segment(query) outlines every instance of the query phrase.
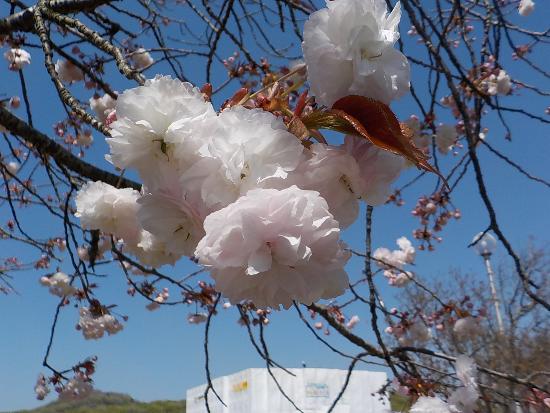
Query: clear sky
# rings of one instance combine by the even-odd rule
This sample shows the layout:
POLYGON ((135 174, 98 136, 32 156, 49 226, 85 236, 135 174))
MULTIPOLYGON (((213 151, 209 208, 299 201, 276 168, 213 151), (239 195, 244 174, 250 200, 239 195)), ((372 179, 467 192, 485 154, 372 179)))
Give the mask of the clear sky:
MULTIPOLYGON (((52 364, 65 368, 90 355, 98 355, 97 372, 94 376, 97 389, 127 393, 139 400, 183 399, 186 389, 205 382, 203 348, 204 325, 188 325, 185 317, 195 309, 181 306, 164 308, 154 312, 146 311, 144 299, 127 297, 125 277, 115 265, 102 268, 106 276, 97 280, 101 287, 96 291, 104 304, 116 303, 118 312, 129 316, 129 320, 120 334, 95 341, 86 341, 75 327, 78 317, 78 310, 70 306, 62 309, 51 359, 52 364)), ((13 282, 19 294, 0 296, 0 320, 2 327, 0 352, 0 412, 41 405, 34 397, 33 388, 38 373, 43 371, 41 364, 57 299, 37 282, 46 271, 18 272, 13 282)), ((496 205, 501 227, 517 249, 527 246, 530 235, 542 244, 548 240, 550 198, 548 188, 527 180, 482 147, 480 154, 490 195, 496 205)), ((415 270, 423 278, 445 278, 452 267, 483 274, 482 261, 467 246, 473 235, 487 227, 488 217, 481 204, 473 176, 469 173, 453 195, 453 203, 462 210, 463 219, 450 223, 442 234, 444 240, 434 253, 419 252, 415 270)), ((304 327, 294 310, 275 313, 267 330, 268 341, 274 359, 287 367, 299 367, 303 361, 310 367, 348 368, 346 362, 319 344, 304 327)), ((490 129, 486 139, 535 175, 549 179, 550 146, 548 142, 548 129, 518 116, 510 116, 513 133, 512 142, 504 141, 504 132, 495 122, 494 115, 489 115, 484 125, 490 129)), ((221 311, 214 319, 210 338, 212 373, 216 376, 265 365, 248 341, 246 330, 237 325, 238 313, 235 308, 221 311)), ((376 207, 374 214, 374 245, 393 248, 398 237, 404 235, 412 239, 411 233, 417 226, 417 221, 410 213, 418 196, 432 192, 435 182, 434 177, 426 177, 404 194, 406 203, 403 207, 388 206, 376 207)), ((42 55, 38 49, 30 49, 34 63, 25 69, 36 127, 51 135, 53 123, 63 116, 55 91, 42 66, 42 55)), ((39 237, 63 233, 59 223, 46 216, 22 212, 23 225, 39 237)), ((541 0, 535 13, 529 18, 517 19, 517 23, 541 30, 546 28, 550 15, 541 0)), ((0 92, 7 96, 20 95, 17 73, 0 69, 0 92)), ((360 220, 344 233, 344 240, 355 250, 364 250, 364 223, 360 220)), ((520 91, 507 98, 510 102, 543 113, 548 101, 538 97, 526 99, 520 91)), ((108 149, 101 135, 94 133, 94 147, 87 156, 103 168, 112 169, 102 157, 108 149)), ((17 255, 24 261, 37 256, 18 244, 3 241, 1 258, 17 255)), ((365 309, 356 307, 347 311, 348 315, 358 314, 361 320, 355 331, 372 341, 369 316, 365 309)), ((505 68, 513 77, 536 84, 539 80, 519 62, 505 68)), ((415 112, 409 96, 393 106, 399 117, 404 119, 415 112)), ((203 81, 202 68, 192 61, 185 66, 185 76, 199 84, 203 81)), ((388 306, 395 305, 394 292, 384 278, 376 280, 388 306)), ((350 278, 355 279, 361 276, 362 261, 353 257, 348 267, 350 278)), ((427 81, 424 74, 413 66, 412 82, 420 92, 427 81)), ((185 259, 173 269, 165 268, 172 274, 185 275, 194 269, 185 259)), ((403 21, 401 28, 409 52, 414 53, 419 47, 405 35, 409 24, 403 21)), ((113 87, 120 91, 129 86, 129 82, 115 75, 109 77, 113 87)), ((166 65, 160 64, 146 72, 147 76, 170 73, 166 65)), ((353 353, 359 352, 334 334, 328 339, 353 353)), ((85 101, 91 95, 80 84, 71 89, 85 101)), ((454 159, 443 159, 440 168, 447 172, 454 159)), ((417 171, 409 170, 398 182, 407 182, 417 171)), ((234 49, 225 43, 223 56, 229 56, 234 49)), ((8 7, 4 2, 0 7, 0 16, 7 15, 8 7)), ((7 210, 2 207, 2 224, 8 219, 7 210)), ((226 98, 232 89, 228 88, 226 94, 217 98, 217 103, 226 98)), ((69 260, 60 267, 70 273, 69 260)), ((154 46, 152 39, 145 39, 145 46, 154 46)), ((217 79, 221 81, 222 68, 217 68, 217 79)), ((262 56, 262 52, 253 48, 256 57, 262 56)), ((23 106, 16 113, 24 118, 23 106)), ((496 255, 503 258, 504 254, 501 247, 496 255)), ((294 56, 300 53, 294 46, 294 56)))

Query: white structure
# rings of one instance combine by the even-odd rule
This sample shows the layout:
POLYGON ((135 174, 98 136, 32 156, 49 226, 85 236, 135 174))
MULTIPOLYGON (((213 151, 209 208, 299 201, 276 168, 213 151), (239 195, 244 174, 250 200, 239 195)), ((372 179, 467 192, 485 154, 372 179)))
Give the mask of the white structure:
MULTIPOLYGON (((208 395, 210 411, 215 413, 293 413, 297 411, 278 389, 266 368, 253 368, 215 379, 211 382, 227 407, 223 406, 211 390, 208 395)), ((273 368, 272 372, 285 392, 302 411, 308 413, 326 413, 341 390, 347 375, 347 370, 309 368, 289 369, 293 376, 280 369, 273 368)), ((387 381, 386 373, 354 370, 346 390, 333 412, 338 413, 390 413, 389 403, 377 393, 387 381)), ((202 413, 207 412, 204 398, 205 384, 186 391, 187 413, 202 413)))

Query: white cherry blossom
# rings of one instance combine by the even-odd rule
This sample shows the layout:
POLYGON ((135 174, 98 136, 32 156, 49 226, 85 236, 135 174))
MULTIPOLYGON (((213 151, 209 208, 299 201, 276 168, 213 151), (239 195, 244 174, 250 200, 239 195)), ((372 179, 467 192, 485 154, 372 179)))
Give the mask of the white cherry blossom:
POLYGON ((456 321, 453 326, 453 330, 457 337, 462 340, 475 337, 479 335, 482 332, 481 327, 477 318, 470 316, 466 316, 468 317, 461 318, 456 321))
POLYGON ((410 409, 410 413, 452 413, 447 403, 439 398, 437 397, 431 397, 421 396, 410 409))
POLYGON ((102 96, 95 95, 89 99, 90 108, 95 112, 96 116, 101 122, 105 122, 109 114, 115 110, 116 105, 116 101, 107 93, 102 96))
POLYGON ((176 168, 177 161, 174 157, 174 150, 173 145, 177 143, 186 144, 185 140, 193 139, 186 132, 197 132, 203 129, 201 123, 207 117, 215 115, 212 105, 206 102, 199 90, 188 83, 173 79, 169 76, 158 76, 151 80, 147 80, 144 86, 137 87, 126 91, 119 96, 116 103, 116 121, 111 124, 111 138, 106 139, 110 147, 111 152, 110 159, 114 165, 120 168, 136 168, 145 184, 149 186, 147 181, 150 176, 154 174, 159 163, 172 162, 176 168))
POLYGON ((525 16, 529 16, 534 10, 535 6, 535 2, 531 0, 521 0, 518 7, 518 11, 520 15, 525 16))
POLYGON ((26 50, 19 48, 13 48, 4 52, 4 56, 9 63, 9 69, 13 71, 17 71, 21 69, 26 65, 31 64, 31 56, 26 50))
POLYGON ((71 62, 66 60, 58 59, 55 64, 55 69, 61 81, 67 83, 72 83, 84 80, 84 74, 80 68, 75 65, 71 62))
POLYGON ((148 51, 141 47, 135 50, 131 55, 131 59, 136 69, 141 70, 145 69, 153 64, 154 60, 148 51))
POLYGON ((360 321, 360 318, 356 315, 355 315, 350 318, 350 319, 346 324, 346 328, 350 329, 350 330, 354 328, 360 321))
POLYGON ((61 297, 72 295, 77 289, 70 284, 71 279, 68 275, 62 272, 58 272, 49 277, 40 277, 40 283, 44 286, 48 287, 51 294, 61 297))
POLYGON ((44 375, 43 374, 39 374, 34 389, 36 396, 37 400, 44 400, 45 397, 49 394, 50 390, 46 379, 44 375))
POLYGON ((167 250, 165 243, 161 241, 153 234, 145 230, 141 230, 139 241, 135 244, 126 243, 127 250, 136 257, 141 264, 155 268, 168 264, 173 265, 182 256, 179 254, 173 253, 167 250))
POLYGON ((76 372, 73 378, 66 383, 62 390, 59 394, 59 400, 65 401, 72 400, 79 400, 84 398, 88 396, 93 390, 93 386, 91 380, 85 375, 81 372, 76 372))
POLYGON ((344 147, 348 153, 354 157, 358 164, 362 181, 362 191, 360 194, 361 199, 373 206, 383 204, 389 197, 391 190, 391 185, 399 176, 401 172, 407 165, 407 161, 402 157, 377 147, 361 137, 349 135, 345 137, 344 147))
POLYGON ((484 84, 487 89, 487 94, 494 96, 498 94, 503 95, 507 95, 510 93, 512 86, 510 76, 504 70, 500 69, 498 75, 492 74, 484 81, 484 84))
POLYGON ((85 339, 98 339, 103 337, 106 331, 110 335, 114 335, 123 329, 123 325, 113 316, 107 313, 103 314, 95 314, 87 307, 80 307, 80 318, 77 327, 77 329, 81 330, 85 339))
POLYGON ((257 109, 247 109, 239 106, 223 111, 217 118, 207 145, 198 147, 197 151, 201 158, 183 173, 181 179, 182 188, 192 193, 200 193, 206 207, 211 210, 216 210, 233 202, 241 195, 246 194, 250 189, 289 186, 284 180, 298 167, 302 156, 303 148, 298 139, 289 132, 281 119, 268 112, 257 109))
POLYGON ((304 27, 304 39, 302 47, 307 68, 310 87, 318 102, 329 107, 338 99, 351 94, 366 96, 379 100, 387 104, 408 92, 410 75, 409 63, 404 55, 393 47, 399 37, 398 26, 401 15, 401 8, 399 2, 389 16, 385 0, 337 0, 326 2, 326 7, 311 14, 304 27))
POLYGON ((339 223, 341 228, 346 228, 356 220, 359 209, 359 199, 365 188, 364 182, 361 178, 359 166, 354 157, 350 155, 345 148, 319 143, 312 145, 305 153, 304 159, 290 178, 290 182, 303 189, 317 191, 327 201, 330 212, 339 223))
POLYGON ((456 142, 458 134, 454 125, 445 124, 441 124, 437 126, 435 139, 436 145, 440 153, 447 154, 452 148, 456 142))
POLYGON ((163 288, 163 290, 157 294, 157 295, 153 301, 149 303, 146 307, 149 311, 153 311, 159 308, 161 304, 166 302, 168 300, 169 296, 169 291, 167 288, 163 288))
POLYGON ((8 172, 12 174, 12 175, 16 175, 20 167, 20 165, 18 162, 14 161, 9 161, 5 166, 8 172))
POLYGON ((384 269, 390 270, 401 269, 405 265, 414 263, 416 252, 412 244, 405 236, 398 238, 396 242, 400 249, 392 251, 384 247, 378 248, 374 251, 373 256, 376 261, 376 265, 384 269))
POLYGON ((76 198, 77 213, 74 215, 79 218, 83 228, 90 229, 98 229, 104 232, 112 234, 122 238, 127 242, 136 242, 139 236, 139 225, 137 219, 137 211, 138 207, 137 200, 140 194, 135 190, 128 188, 119 189, 105 183, 98 181, 96 182, 87 182, 78 192, 76 198))
POLYGON ((143 228, 155 236, 160 242, 164 243, 166 250, 177 255, 182 255, 191 256, 196 248, 197 244, 204 234, 202 224, 203 220, 196 209, 188 202, 182 198, 176 198, 165 192, 160 191, 145 195, 138 200, 139 207, 138 214, 138 218, 143 228))
POLYGON ((327 202, 316 192, 303 190, 293 186, 284 190, 266 189, 252 190, 232 204, 208 216, 204 224, 206 235, 199 243, 195 253, 200 263, 210 269, 216 284, 216 289, 226 295, 234 304, 243 300, 252 300, 257 306, 278 308, 281 304, 287 309, 294 300, 308 304, 323 298, 332 298, 342 294, 347 286, 348 281, 344 266, 349 257, 339 239, 339 226, 328 210, 327 202))

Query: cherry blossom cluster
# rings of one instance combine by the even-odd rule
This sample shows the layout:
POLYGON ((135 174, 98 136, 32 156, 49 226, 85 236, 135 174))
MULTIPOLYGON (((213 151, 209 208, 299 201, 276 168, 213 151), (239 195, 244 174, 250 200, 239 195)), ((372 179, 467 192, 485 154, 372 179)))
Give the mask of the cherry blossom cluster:
POLYGON ((462 385, 456 388, 448 397, 447 402, 436 396, 421 396, 410 409, 410 413, 473 413, 476 409, 476 405, 479 398, 479 392, 477 380, 477 367, 474 360, 467 356, 461 355, 455 359, 455 368, 457 376, 462 385))
POLYGON ((461 218, 461 212, 457 209, 450 209, 451 205, 448 195, 444 189, 428 197, 424 196, 419 198, 415 207, 411 213, 415 216, 419 218, 422 227, 413 231, 413 237, 423 243, 419 246, 419 250, 427 249, 433 251, 435 248, 432 241, 441 242, 442 238, 435 234, 442 231, 452 218, 457 220, 461 218), (431 229, 428 227, 432 224, 431 229))
POLYGON ((104 337, 105 332, 110 335, 114 335, 123 329, 123 325, 112 315, 108 311, 106 308, 100 305, 90 305, 90 307, 81 307, 79 311, 80 315, 80 318, 76 328, 82 331, 84 338, 88 340, 91 339, 98 339, 104 337))
POLYGON ((401 346, 423 345, 432 339, 433 335, 430 327, 428 323, 420 313, 410 319, 408 312, 404 312, 399 315, 401 321, 385 328, 385 333, 392 335, 398 342, 401 346))
POLYGON ((77 214, 84 228, 100 230, 123 240, 125 251, 137 257, 142 264, 153 266, 172 264, 182 256, 194 256, 210 270, 218 289, 233 301, 252 299, 260 306, 290 306, 295 299, 309 303, 341 294, 347 286, 347 277, 343 268, 349 256, 339 238, 340 228, 349 226, 357 217, 359 199, 364 199, 373 204, 384 202, 389 192, 389 186, 405 165, 401 158, 376 148, 364 140, 349 135, 341 147, 318 143, 306 149, 295 136, 289 133, 281 119, 265 111, 237 106, 226 109, 218 115, 196 88, 168 77, 157 77, 143 86, 123 92, 116 101, 116 121, 111 124, 110 159, 118 168, 136 168, 144 184, 141 192, 129 189, 118 189, 101 182, 85 184, 76 198, 77 214))
POLYGON ((71 285, 71 278, 66 274, 62 272, 58 272, 49 277, 45 276, 41 277, 40 282, 42 285, 48 287, 51 294, 62 297, 70 296, 76 292, 76 288, 71 285))
POLYGON ((41 373, 38 376, 34 389, 37 400, 43 400, 51 392, 50 385, 53 385, 55 390, 58 394, 60 400, 66 401, 83 399, 93 391, 93 385, 92 376, 95 372, 95 365, 98 358, 94 356, 83 361, 72 367, 73 376, 70 380, 64 376, 65 372, 60 372, 54 371, 54 374, 48 378, 41 373))
MULTIPOLYGON (((281 108, 265 103, 280 92, 276 85, 269 97, 257 96, 264 104, 231 99, 218 114, 206 96, 190 84, 166 77, 157 76, 139 87, 124 91, 115 101, 109 96, 94 96, 89 105, 111 128, 108 159, 118 168, 136 170, 143 183, 143 190, 119 189, 100 182, 90 182, 81 189, 76 197, 77 215, 85 229, 98 229, 122 241, 124 252, 135 256, 141 264, 154 267, 174 263, 183 256, 190 257, 209 270, 216 283, 216 288, 233 302, 251 300, 259 307, 290 307, 293 301, 309 303, 338 296, 346 289, 348 281, 344 267, 350 255, 340 238, 340 230, 356 221, 361 200, 373 205, 381 204, 388 198, 391 184, 409 164, 403 158, 376 147, 363 138, 349 135, 341 146, 321 142, 305 145, 287 129, 281 108)), ((318 104, 330 105, 339 98, 355 93, 388 103, 407 92, 409 87, 409 66, 406 58, 392 47, 399 37, 397 29, 401 14, 399 5, 389 14, 383 0, 340 0, 311 15, 305 27, 303 49, 309 84, 318 104), (340 77, 341 71, 326 70, 326 64, 345 66, 349 76, 340 77), (345 33, 331 37, 335 27, 344 27, 345 33), (327 51, 345 45, 347 50, 335 54, 327 51), (343 19, 354 23, 341 26, 343 19), (325 79, 323 73, 331 74, 332 79, 325 79)), ((132 53, 132 59, 145 54, 142 49, 132 53)), ((228 68, 236 64, 235 57, 227 61, 228 68)))
POLYGON ((399 249, 393 251, 384 247, 378 248, 373 252, 373 257, 377 266, 384 270, 384 276, 387 278, 390 285, 398 287, 402 287, 409 283, 413 279, 414 275, 412 272, 402 269, 405 265, 414 263, 416 252, 410 241, 405 237, 401 237, 396 242, 399 248, 399 249))

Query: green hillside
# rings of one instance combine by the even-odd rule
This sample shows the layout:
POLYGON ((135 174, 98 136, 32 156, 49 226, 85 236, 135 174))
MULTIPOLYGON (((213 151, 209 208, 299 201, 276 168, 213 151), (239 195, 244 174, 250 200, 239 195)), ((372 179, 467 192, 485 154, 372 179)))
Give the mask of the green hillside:
POLYGON ((146 403, 136 401, 129 396, 123 394, 96 391, 85 399, 77 401, 64 401, 66 402, 55 401, 36 409, 13 412, 5 412, 8 413, 185 413, 185 401, 157 401, 146 403))

